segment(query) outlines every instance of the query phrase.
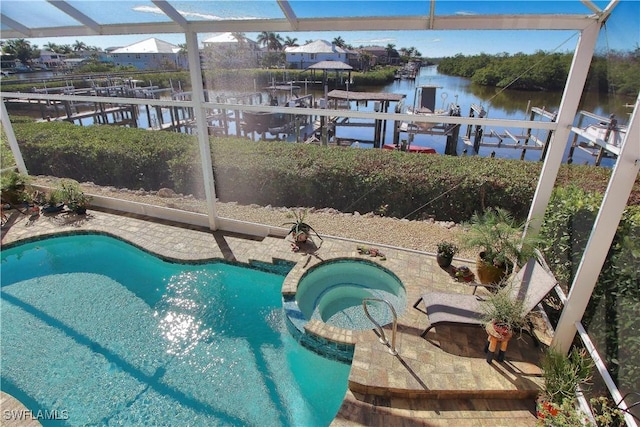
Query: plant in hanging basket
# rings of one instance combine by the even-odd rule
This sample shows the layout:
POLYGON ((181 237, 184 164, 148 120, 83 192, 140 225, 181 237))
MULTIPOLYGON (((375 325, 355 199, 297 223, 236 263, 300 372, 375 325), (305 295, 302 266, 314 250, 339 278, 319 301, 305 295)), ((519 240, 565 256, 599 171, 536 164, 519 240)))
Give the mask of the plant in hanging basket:
POLYGON ((295 221, 285 223, 282 225, 291 225, 288 235, 291 235, 296 243, 303 243, 311 238, 311 231, 322 241, 321 237, 310 225, 305 222, 305 219, 307 214, 307 210, 293 210, 293 216, 295 221))

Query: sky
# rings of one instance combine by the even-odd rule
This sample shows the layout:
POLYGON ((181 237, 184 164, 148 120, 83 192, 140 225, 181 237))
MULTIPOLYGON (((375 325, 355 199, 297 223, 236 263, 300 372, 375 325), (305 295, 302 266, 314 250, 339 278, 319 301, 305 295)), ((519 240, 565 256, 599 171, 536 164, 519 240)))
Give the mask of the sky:
MULTIPOLYGON (((490 54, 544 51, 573 52, 577 43, 579 34, 575 31, 468 31, 460 31, 328 32, 277 33, 284 37, 296 38, 300 45, 309 40, 323 39, 330 41, 339 36, 353 47, 394 44, 396 49, 414 47, 425 57, 438 57, 484 53, 490 54)), ((328 0, 291 0, 291 6, 298 17, 378 16, 428 15, 429 1, 399 0, 395 1, 361 0, 340 1, 328 0)), ((436 15, 476 15, 502 13, 540 13, 544 14, 591 13, 580 0, 555 1, 545 0, 512 1, 500 0, 487 1, 483 0, 465 1, 439 0, 436 4, 436 15)), ((236 1, 212 1, 170 0, 171 4, 189 20, 205 20, 283 17, 282 12, 274 0, 236 1)), ((69 3, 101 24, 121 22, 163 22, 169 19, 149 0, 118 0, 107 3, 101 0, 68 0, 69 3)), ((601 33, 598 49, 630 50, 640 46, 640 0, 621 0, 601 33)), ((73 20, 42 0, 3 0, 0 4, 2 13, 29 26, 51 26, 76 24, 73 20)), ((133 34, 124 36, 65 37, 48 39, 36 38, 26 40, 41 47, 49 42, 72 45, 76 40, 102 48, 125 46, 153 36, 176 45, 185 42, 183 34, 133 34)), ((609 2, 595 0, 594 4, 603 9, 609 2)), ((198 34, 200 42, 216 33, 198 34)), ((256 41, 258 33, 246 32, 247 37, 256 41)))

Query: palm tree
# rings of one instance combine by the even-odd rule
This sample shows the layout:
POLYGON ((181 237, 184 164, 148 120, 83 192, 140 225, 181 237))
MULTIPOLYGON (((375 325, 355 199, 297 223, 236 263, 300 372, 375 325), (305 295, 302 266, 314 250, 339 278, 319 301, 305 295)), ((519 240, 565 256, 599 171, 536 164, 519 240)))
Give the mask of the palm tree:
POLYGON ((12 39, 5 42, 2 48, 3 52, 15 56, 19 60, 25 65, 29 63, 31 59, 39 57, 39 50, 37 45, 32 45, 24 39, 12 39))
POLYGON ((343 40, 341 36, 338 36, 332 40, 332 44, 338 47, 343 48, 344 48, 346 43, 344 39, 343 40))
POLYGON ((282 44, 283 40, 281 36, 273 32, 266 32, 264 31, 259 34, 257 38, 257 42, 263 46, 267 47, 268 51, 269 50, 277 51, 282 49, 282 44))
POLYGON ((309 39, 305 41, 305 44, 309 44, 314 42, 314 40, 310 39, 309 39))
POLYGON ((394 51, 395 53, 395 44, 391 44, 390 42, 385 48, 385 49, 387 56, 387 63, 391 64, 391 57, 393 53, 394 51))
POLYGON ((83 42, 78 40, 77 39, 73 45, 73 50, 77 52, 80 51, 86 50, 87 49, 87 45, 83 42))
POLYGON ((361 67, 362 71, 368 71, 371 65, 371 62, 372 56, 370 53, 366 52, 362 52, 360 55, 360 59, 361 67))
POLYGON ((238 47, 241 48, 245 45, 246 39, 245 33, 243 32, 232 32, 231 35, 236 39, 238 43, 238 47))
POLYGON ((46 49, 52 52, 56 53, 58 48, 59 48, 57 44, 52 42, 49 42, 43 46, 46 49))
POLYGON ((299 46, 297 43, 298 38, 292 38, 287 36, 284 41, 284 46, 287 47, 292 47, 299 46))

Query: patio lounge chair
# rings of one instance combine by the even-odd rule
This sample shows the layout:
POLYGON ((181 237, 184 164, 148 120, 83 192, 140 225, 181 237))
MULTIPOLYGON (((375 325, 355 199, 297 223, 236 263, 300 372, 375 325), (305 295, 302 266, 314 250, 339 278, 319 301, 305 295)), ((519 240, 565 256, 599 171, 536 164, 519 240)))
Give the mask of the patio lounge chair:
MULTIPOLYGON (((437 292, 426 292, 414 303, 414 308, 427 314, 430 324, 420 336, 424 337, 434 327, 438 325, 453 325, 457 324, 468 325, 483 325, 483 301, 482 297, 474 295, 437 292), (418 309, 420 303, 424 304, 425 311, 418 309)), ((536 259, 532 258, 524 265, 512 280, 512 285, 501 289, 497 292, 511 292, 514 298, 524 300, 524 307, 527 313, 531 312, 557 284, 555 277, 539 263, 536 259)), ((532 336, 536 345, 539 343, 531 331, 524 330, 532 336)))

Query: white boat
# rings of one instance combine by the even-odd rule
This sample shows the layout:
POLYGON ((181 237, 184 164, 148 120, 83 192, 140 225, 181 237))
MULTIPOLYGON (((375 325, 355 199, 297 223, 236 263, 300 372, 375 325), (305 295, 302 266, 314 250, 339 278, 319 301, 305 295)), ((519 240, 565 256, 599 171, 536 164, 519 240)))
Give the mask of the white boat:
MULTIPOLYGON (((443 106, 439 109, 436 108, 436 92, 439 86, 426 85, 416 86, 413 106, 407 108, 406 114, 425 116, 460 116, 460 107, 454 102, 449 103, 445 108, 446 100, 448 96, 445 91, 440 95, 443 106)), ((439 123, 413 122, 420 130, 427 130, 434 127, 439 123)))
POLYGON ((618 156, 628 128, 624 125, 618 126, 615 122, 612 126, 609 121, 601 121, 601 122, 583 127, 573 127, 572 131, 587 141, 580 141, 578 144, 579 147, 595 154, 602 149, 614 155, 618 156))

